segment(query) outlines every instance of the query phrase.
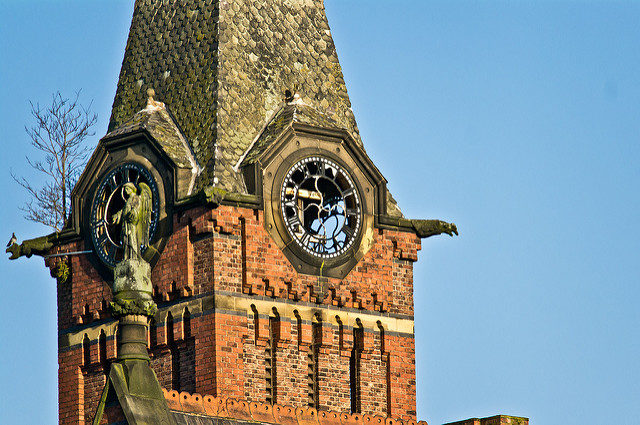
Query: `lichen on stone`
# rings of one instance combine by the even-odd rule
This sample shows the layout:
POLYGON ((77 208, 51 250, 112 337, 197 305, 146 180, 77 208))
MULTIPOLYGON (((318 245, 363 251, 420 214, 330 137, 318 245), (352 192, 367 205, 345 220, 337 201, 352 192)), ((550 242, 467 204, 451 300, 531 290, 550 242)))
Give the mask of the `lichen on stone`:
POLYGON ((68 259, 69 258, 63 257, 59 259, 51 269, 50 273, 52 277, 56 278, 58 285, 65 284, 71 275, 71 270, 68 259))
POLYGON ((20 258, 22 256, 29 258, 33 255, 44 256, 54 245, 52 239, 57 239, 57 233, 23 241, 20 245, 15 242, 10 246, 5 251, 12 254, 8 259, 13 260, 20 258))
POLYGON ((457 226, 453 223, 449 223, 439 220, 421 220, 413 219, 411 223, 417 235, 421 238, 427 238, 431 236, 439 235, 444 233, 450 235, 448 236, 458 235, 457 226))
POLYGON ((114 317, 118 317, 128 315, 143 315, 149 317, 154 316, 157 311, 157 305, 152 300, 130 299, 117 299, 111 302, 112 313, 114 317))

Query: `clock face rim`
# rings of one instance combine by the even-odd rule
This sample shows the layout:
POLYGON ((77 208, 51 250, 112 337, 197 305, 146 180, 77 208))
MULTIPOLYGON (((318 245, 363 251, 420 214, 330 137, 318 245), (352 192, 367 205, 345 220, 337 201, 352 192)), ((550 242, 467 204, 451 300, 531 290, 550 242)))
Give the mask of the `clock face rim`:
MULTIPOLYGON (((317 151, 300 155, 294 155, 284 164, 282 176, 279 180, 278 203, 278 217, 288 237, 293 243, 288 245, 303 259, 312 264, 321 262, 322 266, 339 264, 349 260, 357 249, 361 236, 364 223, 363 218, 365 207, 364 202, 358 182, 349 171, 348 167, 338 157, 317 151), (310 248, 308 243, 304 243, 290 227, 285 208, 293 208, 289 205, 285 205, 286 187, 291 180, 292 174, 305 164, 317 161, 327 163, 337 170, 333 183, 342 197, 343 202, 348 196, 353 196, 355 203, 355 218, 356 222, 348 242, 341 248, 329 254, 320 254, 315 250, 310 248), (351 190, 351 194, 344 196, 343 192, 334 181, 340 174, 348 184, 347 190, 351 190)), ((304 229, 302 236, 311 234, 300 221, 296 222, 304 229)), ((307 238, 308 242, 316 236, 312 235, 307 238)), ((302 185, 309 177, 305 178, 298 186, 302 185)), ((346 220, 341 228, 347 225, 346 220)), ((297 189, 293 190, 297 197, 297 189)), ((345 210, 344 216, 348 215, 345 210)), ((338 234, 343 233, 341 230, 338 234)))
MULTIPOLYGON (((150 188, 152 192, 152 218, 149 229, 149 240, 153 241, 159 228, 160 202, 159 192, 157 183, 151 171, 141 164, 133 161, 128 161, 112 168, 105 172, 100 179, 93 196, 89 218, 90 237, 96 254, 100 261, 108 267, 113 268, 117 263, 114 255, 107 255, 100 242, 99 229, 106 233, 107 237, 107 241, 110 245, 110 249, 121 249, 115 242, 112 236, 109 232, 108 218, 100 217, 96 217, 100 208, 101 204, 105 204, 103 216, 110 212, 109 207, 112 198, 120 192, 125 181, 121 181, 113 188, 109 184, 111 178, 126 169, 135 169, 138 173, 138 179, 142 176, 144 181, 150 188), (111 189, 106 202, 100 202, 107 188, 111 189)), ((146 246, 142 248, 143 256, 148 247, 146 246)))

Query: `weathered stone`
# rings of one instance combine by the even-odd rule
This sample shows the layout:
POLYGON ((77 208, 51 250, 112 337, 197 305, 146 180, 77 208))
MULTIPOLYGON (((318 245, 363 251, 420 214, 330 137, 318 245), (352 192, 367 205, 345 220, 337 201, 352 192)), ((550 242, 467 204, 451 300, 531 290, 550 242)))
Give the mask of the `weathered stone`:
POLYGON ((114 272, 114 279, 113 286, 114 300, 111 304, 114 316, 120 316, 128 314, 138 314, 148 316, 152 316, 158 310, 152 298, 151 267, 147 262, 141 259, 132 258, 123 261, 116 265, 114 272))
POLYGON ((121 297, 130 297, 130 293, 140 293, 140 297, 144 295, 150 298, 152 293, 152 285, 150 277, 151 269, 150 265, 145 261, 141 259, 135 259, 124 260, 116 265, 114 272, 113 292, 117 295, 121 294, 121 297))
POLYGON ((12 260, 25 256, 29 258, 33 255, 44 256, 54 245, 51 239, 52 235, 48 235, 25 241, 20 244, 14 243, 7 247, 6 252, 13 254, 8 258, 12 260))
POLYGON ((411 220, 411 223, 417 235, 421 238, 426 238, 432 236, 439 235, 445 233, 449 235, 449 236, 458 235, 458 231, 456 225, 452 223, 448 223, 440 220, 411 220))

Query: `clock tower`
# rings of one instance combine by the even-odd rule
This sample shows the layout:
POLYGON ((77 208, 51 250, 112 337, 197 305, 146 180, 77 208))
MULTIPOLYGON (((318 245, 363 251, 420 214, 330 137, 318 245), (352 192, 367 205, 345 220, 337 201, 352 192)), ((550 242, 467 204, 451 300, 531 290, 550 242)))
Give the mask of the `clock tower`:
POLYGON ((73 191, 73 213, 64 231, 9 247, 14 256, 54 254, 45 261, 59 277, 58 296, 60 424, 213 423, 220 419, 292 425, 415 424, 416 411, 413 268, 423 238, 441 234, 458 234, 455 225, 437 220, 406 219, 387 188, 387 180, 368 156, 356 125, 322 0, 188 0, 183 2, 137 0, 114 102, 110 124, 73 191), (116 282, 130 248, 149 266, 130 268, 130 278, 145 281, 145 304, 123 304, 113 295, 136 291, 116 282), (135 200, 147 218, 144 238, 126 229, 123 218, 135 200))

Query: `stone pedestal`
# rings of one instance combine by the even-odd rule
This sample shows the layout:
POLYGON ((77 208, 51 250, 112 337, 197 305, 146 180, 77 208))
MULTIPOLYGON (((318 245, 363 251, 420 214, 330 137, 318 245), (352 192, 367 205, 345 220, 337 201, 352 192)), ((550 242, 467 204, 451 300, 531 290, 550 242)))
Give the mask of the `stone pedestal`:
POLYGON ((152 298, 151 268, 149 264, 141 259, 125 259, 115 267, 113 284, 114 300, 111 304, 114 317, 119 317, 118 354, 118 360, 134 359, 149 360, 147 349, 148 319, 156 313, 157 307, 152 298))
POLYGON ((114 300, 112 303, 112 308, 114 316, 122 316, 131 314, 136 315, 141 315, 149 317, 153 316, 158 309, 152 298, 152 285, 150 277, 151 273, 150 265, 145 261, 141 259, 127 259, 116 265, 114 272, 114 279, 113 286, 114 300))
POLYGON ((118 360, 127 360, 132 359, 149 360, 147 347, 148 323, 148 318, 143 315, 125 315, 120 318, 118 326, 118 335, 117 344, 118 352, 117 356, 118 360))

